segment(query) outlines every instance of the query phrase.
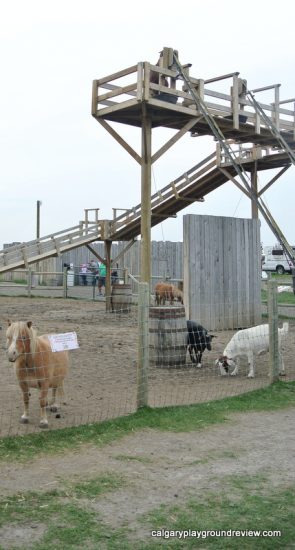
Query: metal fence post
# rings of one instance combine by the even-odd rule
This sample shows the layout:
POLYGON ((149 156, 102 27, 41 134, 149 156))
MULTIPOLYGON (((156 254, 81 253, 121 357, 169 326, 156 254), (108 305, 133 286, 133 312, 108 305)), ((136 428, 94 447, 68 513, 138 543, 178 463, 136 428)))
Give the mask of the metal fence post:
POLYGON ((138 288, 138 357, 137 380, 137 409, 141 408, 148 405, 148 378, 149 356, 149 328, 148 324, 149 314, 149 283, 139 283, 138 288))
POLYGON ((66 298, 67 298, 67 267, 64 267, 63 272, 63 297, 66 298))
POLYGON ((280 360, 279 356, 278 333, 278 307, 277 288, 277 284, 275 280, 269 279, 267 284, 268 296, 268 308, 269 330, 269 365, 270 369, 269 371, 270 379, 271 383, 279 380, 279 364, 280 360))
POLYGON ((293 294, 295 294, 295 268, 293 267, 291 268, 292 280, 293 294))

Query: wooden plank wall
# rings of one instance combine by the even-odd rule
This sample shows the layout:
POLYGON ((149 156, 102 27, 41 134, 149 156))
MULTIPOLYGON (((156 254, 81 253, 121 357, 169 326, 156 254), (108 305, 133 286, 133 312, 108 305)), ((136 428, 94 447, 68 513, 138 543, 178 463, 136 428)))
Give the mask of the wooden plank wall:
POLYGON ((187 318, 201 322, 208 329, 213 330, 234 329, 252 326, 261 323, 261 274, 260 225, 259 220, 193 215, 184 215, 184 295, 187 318))
MULTIPOLYGON (((164 279, 167 275, 174 279, 183 279, 183 262, 182 255, 183 247, 182 242, 165 241, 165 242, 152 241, 152 245, 151 249, 152 253, 152 275, 164 279)), ((82 263, 87 263, 95 256, 85 247, 81 247, 61 255, 60 258, 51 258, 52 264, 56 265, 57 270, 62 270, 64 263, 73 263, 77 270, 82 263)), ((140 241, 136 241, 118 262, 120 269, 127 268, 131 274, 139 278, 140 274, 140 241)), ((126 242, 112 243, 112 258, 115 258, 126 246, 126 242)), ((104 243, 93 243, 92 247, 99 253, 101 257, 104 257, 104 243)), ((136 294, 138 290, 136 284, 132 282, 132 291, 136 294)), ((158 279, 152 279, 152 288, 157 281, 158 279)), ((119 275, 122 275, 122 270, 119 275)))

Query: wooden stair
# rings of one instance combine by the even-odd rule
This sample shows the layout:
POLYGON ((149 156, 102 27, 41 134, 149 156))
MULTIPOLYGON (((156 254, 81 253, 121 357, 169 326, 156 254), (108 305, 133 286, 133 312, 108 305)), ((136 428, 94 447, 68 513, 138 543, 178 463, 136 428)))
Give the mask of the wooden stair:
POLYGON ((103 231, 103 222, 99 222, 95 225, 87 226, 81 224, 59 232, 34 240, 9 247, 0 251, 0 272, 10 271, 22 267, 28 268, 30 264, 46 259, 50 257, 57 256, 72 249, 82 246, 101 239, 103 231))
MULTIPOLYGON (((82 222, 78 225, 41 238, 9 247, 0 251, 0 273, 24 267, 28 268, 30 264, 38 262, 90 243, 107 239, 114 241, 135 239, 141 232, 141 203, 111 220, 104 220, 93 222, 82 222)), ((152 214, 151 225, 155 226, 170 217, 175 217, 177 213, 196 201, 203 202, 206 195, 219 187, 229 179, 227 175, 236 175, 233 166, 227 166, 227 174, 222 171, 215 152, 174 180, 151 197, 151 206, 152 214)), ((271 151, 257 159, 247 155, 239 159, 245 170, 250 171, 256 162, 258 170, 266 170, 290 165, 290 160, 286 154, 275 151, 271 151)))

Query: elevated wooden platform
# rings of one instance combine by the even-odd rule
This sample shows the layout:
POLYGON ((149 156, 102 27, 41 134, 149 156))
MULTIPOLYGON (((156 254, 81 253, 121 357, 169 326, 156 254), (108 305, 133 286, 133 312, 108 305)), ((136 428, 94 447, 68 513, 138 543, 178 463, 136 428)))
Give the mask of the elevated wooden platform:
MULTIPOLYGON (((235 179, 237 173, 233 164, 217 146, 217 151, 194 166, 155 194, 150 197, 150 166, 184 135, 189 131, 193 137, 211 135, 217 139, 206 117, 193 97, 197 93, 209 116, 209 120, 218 126, 224 138, 239 146, 234 160, 246 172, 256 173, 261 170, 281 169, 281 173, 291 165, 293 152, 295 148, 295 110, 285 107, 294 100, 279 100, 279 84, 252 91, 256 94, 272 88, 275 100, 269 104, 259 103, 258 109, 245 92, 246 85, 237 72, 206 80, 190 77, 185 86, 184 81, 173 62, 173 50, 164 47, 163 60, 158 65, 142 62, 93 82, 92 115, 128 152, 140 164, 148 193, 148 200, 142 199, 142 203, 126 211, 112 220, 98 220, 97 214, 94 222, 89 223, 88 210, 84 221, 77 226, 20 245, 16 245, 0 251, 0 272, 8 271, 34 263, 84 245, 88 246, 95 241, 133 241, 141 232, 141 218, 145 219, 146 234, 143 243, 149 240, 149 228, 176 214, 194 201, 203 201, 205 196, 231 179, 252 199, 252 188, 243 188, 235 179), (121 137, 110 122, 142 128, 142 157, 121 137), (150 134, 152 128, 168 128, 176 131, 173 137, 158 151, 152 154, 150 134), (229 85, 229 89, 222 93, 211 88, 220 80, 229 85), (271 130, 272 125, 290 148, 289 152, 282 149, 282 144, 271 130), (193 92, 187 90, 192 84, 193 92), (244 144, 252 144, 248 149, 244 144), (267 116, 272 124, 267 123, 267 116)), ((146 249, 145 260, 145 273, 141 280, 149 281, 148 267, 149 257, 146 249)), ((258 192, 254 185, 253 190, 256 200, 263 191, 258 192)), ((184 65, 182 69, 189 73, 190 65, 184 65)), ((276 226, 266 212, 268 222, 276 226)), ((265 188, 269 187, 278 175, 265 188)))
MULTIPOLYGON (((109 121, 138 127, 142 127, 143 111, 151 120, 152 128, 161 127, 177 130, 182 130, 185 126, 190 125, 190 131, 194 136, 213 135, 205 119, 197 109, 190 94, 184 90, 183 84, 177 71, 153 65, 147 62, 141 62, 136 65, 93 82, 92 114, 98 122, 109 121), (159 73, 159 80, 166 78, 167 86, 151 83, 151 73, 159 73)), ((252 103, 239 88, 241 80, 238 72, 228 75, 220 76, 207 80, 197 79, 190 76, 190 80, 194 85, 196 92, 204 102, 209 113, 216 121, 225 138, 234 140, 240 143, 251 143, 276 146, 276 140, 252 103), (210 86, 222 80, 230 85, 227 93, 221 93, 215 90, 210 86)), ((256 95, 266 89, 273 89, 274 95, 274 101, 269 104, 259 103, 290 147, 295 149, 295 116, 293 106, 294 99, 280 101, 279 96, 280 84, 258 89, 256 95), (287 110, 286 105, 291 102, 291 108, 287 110)))

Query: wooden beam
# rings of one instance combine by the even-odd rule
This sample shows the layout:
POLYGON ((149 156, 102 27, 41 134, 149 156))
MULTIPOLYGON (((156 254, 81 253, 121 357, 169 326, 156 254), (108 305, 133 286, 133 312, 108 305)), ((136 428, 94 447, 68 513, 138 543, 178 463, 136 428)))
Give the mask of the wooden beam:
POLYGON ((224 168, 218 167, 220 171, 240 189, 249 199, 252 199, 252 197, 250 193, 224 168))
POLYGON ((141 157, 137 154, 134 150, 108 123, 104 120, 100 118, 99 117, 98 121, 110 134, 137 162, 141 165, 142 161, 141 157))
POLYGON ((277 180, 285 171, 289 169, 291 165, 287 166, 286 166, 281 169, 278 174, 277 174, 259 191, 258 196, 259 197, 277 180))
POLYGON ((252 170, 251 171, 251 189, 256 198, 255 202, 252 197, 251 201, 251 207, 252 219, 258 219, 258 208, 257 203, 258 193, 258 189, 257 168, 257 162, 254 162, 254 165, 252 170))
POLYGON ((152 163, 153 163, 157 160, 170 148, 185 134, 203 117, 197 117, 192 119, 189 122, 169 140, 152 156, 152 163))
POLYGON ((133 246, 136 241, 137 243, 136 239, 132 239, 134 240, 129 241, 125 248, 112 260, 112 264, 116 263, 123 256, 124 256, 127 251, 133 246))
POLYGON ((97 111, 97 80, 93 80, 92 91, 92 111, 91 109, 92 116, 96 115, 97 111))
POLYGON ((120 78, 136 72, 137 70, 138 65, 137 64, 107 76, 100 79, 96 80, 98 86, 101 86, 106 83, 120 78))
POLYGON ((233 79, 233 85, 231 89, 232 95, 232 103, 233 123, 233 128, 235 129, 239 129, 239 116, 238 112, 239 110, 239 102, 238 100, 239 96, 238 91, 239 93, 239 87, 238 76, 234 74, 233 79))
POLYGON ((92 254, 101 262, 103 263, 104 262, 104 258, 101 257, 98 253, 90 244, 86 244, 85 246, 89 249, 92 254))
POLYGON ((142 156, 141 179, 141 282, 146 282, 150 286, 151 274, 151 141, 152 137, 151 124, 151 120, 146 111, 145 104, 143 104, 142 137, 142 156))

